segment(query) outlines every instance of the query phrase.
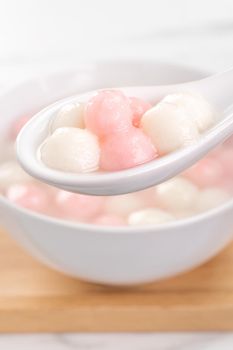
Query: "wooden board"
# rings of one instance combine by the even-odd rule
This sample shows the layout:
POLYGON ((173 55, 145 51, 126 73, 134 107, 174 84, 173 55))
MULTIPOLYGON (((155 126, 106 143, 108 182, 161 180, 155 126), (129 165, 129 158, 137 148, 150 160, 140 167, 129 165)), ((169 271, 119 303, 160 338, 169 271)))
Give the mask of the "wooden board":
POLYGON ((70 278, 51 270, 39 263, 24 252, 7 234, 0 232, 0 332, 29 332, 98 331, 131 331, 224 330, 233 330, 233 245, 229 246, 226 250, 213 260, 198 269, 175 278, 160 282, 132 288, 121 288, 105 287, 86 283, 70 278))

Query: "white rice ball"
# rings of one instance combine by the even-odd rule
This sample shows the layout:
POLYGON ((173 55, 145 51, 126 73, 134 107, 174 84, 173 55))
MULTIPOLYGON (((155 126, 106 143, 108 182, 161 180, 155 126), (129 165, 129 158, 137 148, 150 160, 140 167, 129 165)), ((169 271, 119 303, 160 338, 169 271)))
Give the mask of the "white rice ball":
POLYGON ((176 219, 184 219, 189 218, 197 214, 195 207, 195 204, 193 209, 183 211, 177 212, 175 214, 176 219))
POLYGON ((196 206, 197 213, 198 212, 203 212, 214 208, 222 204, 231 199, 231 197, 228 193, 221 189, 216 187, 217 188, 213 187, 212 188, 208 188, 201 191, 197 199, 196 206))
POLYGON ((187 179, 180 177, 175 177, 170 180, 159 185, 155 187, 155 201, 159 207, 172 212, 175 213, 192 211, 195 205, 199 191, 197 187, 187 179))
POLYGON ((155 208, 146 208, 146 209, 138 211, 136 211, 130 214, 128 218, 128 224, 131 225, 156 225, 161 224, 175 220, 174 215, 170 214, 163 210, 155 208))
POLYGON ((106 213, 111 214, 122 216, 127 216, 134 211, 140 210, 141 209, 145 207, 145 202, 143 196, 138 193, 130 193, 128 194, 120 195, 109 197, 107 197, 106 202, 105 211, 106 213))
POLYGON ((99 166, 100 153, 100 149, 97 137, 86 129, 83 129, 68 127, 56 129, 54 133, 46 139, 40 148, 40 154, 42 162, 49 167, 55 169, 67 172, 72 172, 76 173, 83 172, 90 172, 98 170, 99 166))
POLYGON ((192 118, 189 118, 185 110, 178 105, 171 103, 166 102, 162 101, 152 108, 146 112, 143 116, 141 120, 141 126, 143 130, 151 139, 159 154, 164 155, 183 147, 188 146, 194 143, 199 139, 200 135, 197 126, 195 122, 192 118))
POLYGON ((84 122, 84 112, 85 104, 83 103, 71 103, 66 105, 62 108, 60 110, 55 117, 51 120, 50 125, 50 130, 52 134, 56 129, 63 127, 70 127, 83 128, 85 127, 84 122))
POLYGON ((211 127, 214 123, 215 118, 215 114, 213 108, 206 99, 201 96, 196 94, 186 93, 180 93, 176 94, 171 94, 166 96, 163 100, 164 102, 176 105, 180 109, 184 109, 186 115, 194 121, 199 131, 202 132, 206 130, 211 127))

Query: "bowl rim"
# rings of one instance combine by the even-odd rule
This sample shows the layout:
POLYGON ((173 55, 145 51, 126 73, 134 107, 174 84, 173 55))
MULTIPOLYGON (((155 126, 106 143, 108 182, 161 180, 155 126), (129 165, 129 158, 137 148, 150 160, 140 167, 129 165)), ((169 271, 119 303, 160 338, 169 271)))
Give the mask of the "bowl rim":
MULTIPOLYGON (((172 231, 179 228, 185 227, 207 220, 211 220, 211 218, 217 215, 220 215, 224 212, 233 209, 233 198, 222 204, 205 212, 196 214, 190 217, 177 219, 171 222, 160 224, 162 225, 149 225, 131 226, 127 225, 123 226, 117 226, 97 225, 89 223, 80 222, 59 218, 51 217, 45 214, 41 214, 19 206, 15 204, 2 195, 0 195, 0 204, 6 206, 11 210, 18 212, 22 215, 28 216, 35 220, 41 220, 48 224, 58 225, 68 229, 70 228, 82 231, 87 231, 98 234, 106 233, 111 234, 140 234, 144 235, 148 233, 158 234, 163 231, 172 231)), ((75 67, 58 69, 38 74, 32 74, 29 78, 20 80, 16 83, 5 88, 1 91, 0 98, 2 98, 13 90, 19 88, 22 84, 34 82, 39 79, 51 78, 58 75, 69 74, 89 66, 89 65, 106 64, 145 64, 169 66, 175 69, 181 69, 195 73, 206 75, 210 74, 211 72, 187 65, 176 63, 172 63, 168 61, 156 61, 148 58, 138 59, 124 59, 102 59, 94 61, 80 62, 75 67)))

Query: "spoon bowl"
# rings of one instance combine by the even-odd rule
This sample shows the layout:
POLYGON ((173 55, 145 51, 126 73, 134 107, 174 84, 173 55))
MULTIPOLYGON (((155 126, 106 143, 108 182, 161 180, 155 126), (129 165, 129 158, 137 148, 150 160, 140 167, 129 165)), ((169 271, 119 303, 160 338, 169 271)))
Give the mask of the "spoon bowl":
POLYGON ((231 70, 197 81, 177 85, 128 87, 119 89, 125 94, 131 96, 139 97, 148 101, 154 104, 160 100, 166 95, 172 93, 196 93, 200 94, 210 102, 218 113, 219 117, 214 127, 213 127, 203 134, 199 141, 192 145, 171 153, 163 157, 135 167, 130 169, 112 172, 78 173, 71 173, 59 171, 49 168, 42 163, 38 156, 38 148, 49 133, 49 122, 64 105, 77 101, 82 102, 86 102, 97 92, 94 91, 79 95, 72 96, 61 100, 49 106, 38 113, 27 123, 21 131, 17 139, 17 156, 22 166, 29 174, 38 179, 49 184, 63 189, 69 191, 92 195, 115 195, 138 191, 163 182, 182 172, 203 157, 211 150, 230 136, 233 132, 233 98, 231 94, 231 90, 233 86, 233 68, 231 70))

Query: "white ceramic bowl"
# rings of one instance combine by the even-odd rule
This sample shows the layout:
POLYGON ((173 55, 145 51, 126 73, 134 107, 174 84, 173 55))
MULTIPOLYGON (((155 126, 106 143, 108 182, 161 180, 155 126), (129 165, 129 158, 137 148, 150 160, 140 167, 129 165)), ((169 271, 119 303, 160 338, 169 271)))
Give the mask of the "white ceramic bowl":
MULTIPOLYGON (((2 223, 12 236, 33 255, 48 265, 69 275, 98 283, 126 285, 152 281, 171 276, 192 268, 206 261, 216 254, 233 238, 233 200, 204 214, 157 227, 131 227, 119 228, 99 227, 86 224, 71 223, 32 213, 18 207, 1 197, 0 202, 0 218, 2 223)), ((129 85, 140 85, 177 83, 205 77, 205 73, 173 65, 143 61, 145 62, 115 62, 89 64, 78 67, 76 71, 58 73, 48 77, 40 77, 24 83, 6 92, 0 96, 0 114, 4 119, 0 124, 0 136, 4 135, 11 122, 20 115, 29 111, 35 111, 47 104, 59 98, 75 93, 100 87, 109 87, 129 85)))

